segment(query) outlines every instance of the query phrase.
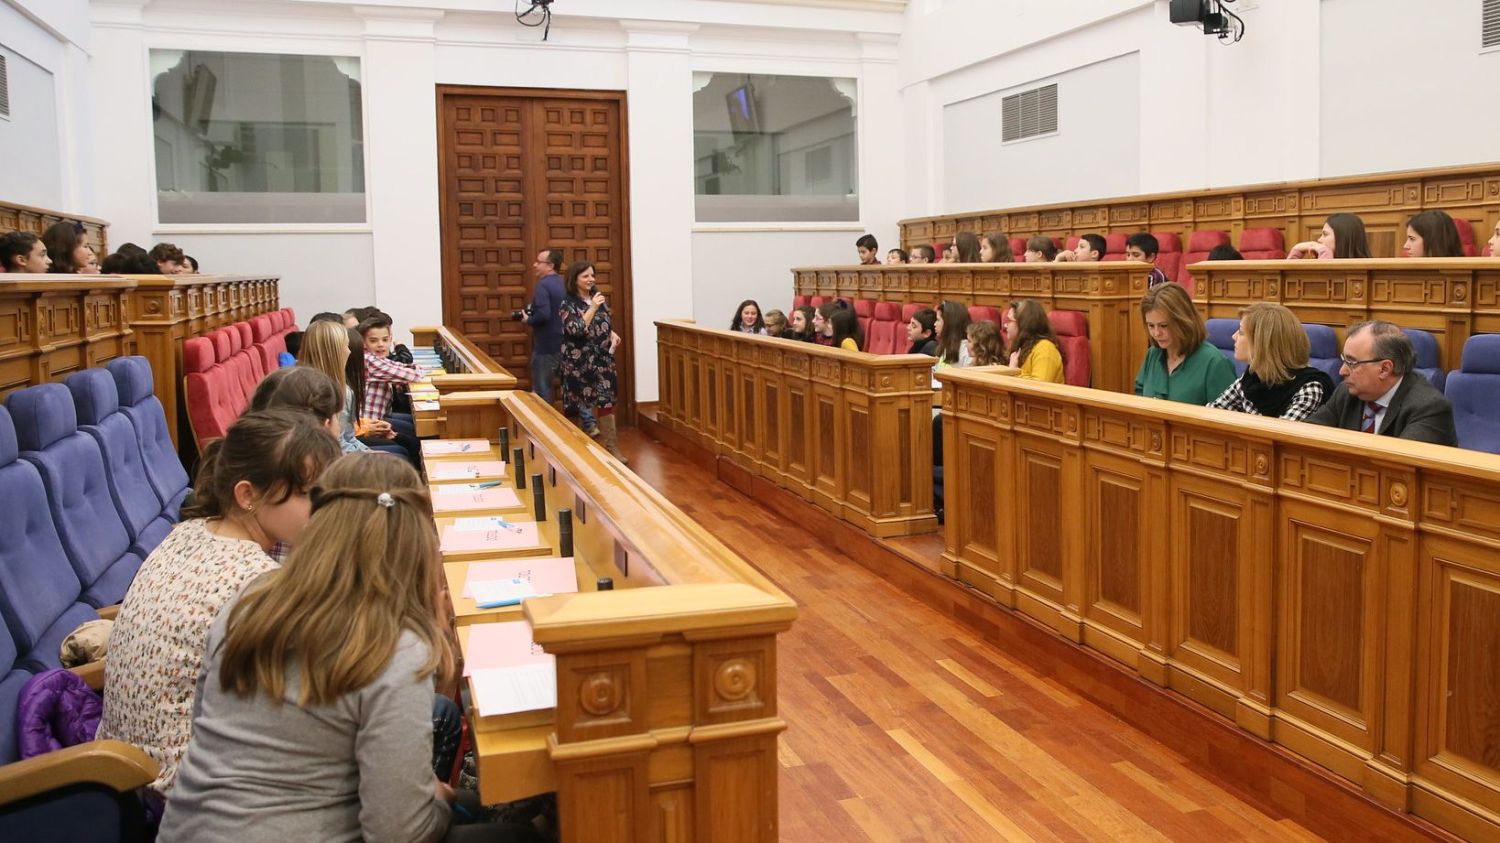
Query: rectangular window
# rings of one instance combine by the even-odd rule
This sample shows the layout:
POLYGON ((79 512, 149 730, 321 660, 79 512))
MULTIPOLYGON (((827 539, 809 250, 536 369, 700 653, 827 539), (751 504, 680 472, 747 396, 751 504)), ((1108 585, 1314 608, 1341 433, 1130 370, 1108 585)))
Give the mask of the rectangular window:
POLYGON ((331 224, 364 223, 366 216, 360 59, 348 57, 169 50, 151 50, 153 116, 159 222, 163 224, 331 224))
POLYGON ((854 79, 696 72, 694 100, 694 166, 697 222, 850 222, 859 220, 857 169, 856 84, 854 79))

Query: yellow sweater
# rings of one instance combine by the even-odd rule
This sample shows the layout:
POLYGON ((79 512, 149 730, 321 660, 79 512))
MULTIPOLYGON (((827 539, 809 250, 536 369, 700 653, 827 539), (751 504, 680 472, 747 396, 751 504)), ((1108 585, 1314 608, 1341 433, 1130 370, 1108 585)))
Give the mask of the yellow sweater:
POLYGON ((1064 383, 1063 363, 1059 350, 1050 340, 1042 339, 1034 345, 1020 367, 1020 377, 1056 383, 1064 383))
POLYGON ((847 337, 841 342, 840 347, 842 350, 855 351, 860 351, 859 347, 856 341, 851 337, 847 337))

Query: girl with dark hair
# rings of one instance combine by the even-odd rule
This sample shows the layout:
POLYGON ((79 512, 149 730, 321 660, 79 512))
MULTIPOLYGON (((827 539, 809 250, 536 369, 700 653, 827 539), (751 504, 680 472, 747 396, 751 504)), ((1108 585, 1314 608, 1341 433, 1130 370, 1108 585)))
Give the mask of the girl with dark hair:
POLYGON ((823 303, 817 307, 812 323, 813 331, 812 341, 820 345, 832 345, 832 338, 831 321, 832 315, 843 307, 847 307, 842 300, 836 300, 823 303))
POLYGON ((957 251, 956 262, 961 263, 980 263, 980 246, 978 237, 970 232, 960 232, 955 236, 954 247, 957 251))
POLYGON ((49 272, 61 274, 97 274, 100 270, 97 258, 92 248, 83 241, 82 236, 84 230, 81 224, 64 221, 53 224, 42 234, 42 241, 52 262, 49 272))
POLYGON ((937 310, 934 325, 937 338, 937 361, 934 365, 934 370, 950 365, 962 367, 972 365, 967 336, 970 319, 967 307, 959 302, 950 300, 942 302, 937 310))
POLYGON ((1363 222, 1357 215, 1346 213, 1337 213, 1330 216, 1323 226, 1319 237, 1313 241, 1306 241, 1295 244, 1288 253, 1287 259, 1310 257, 1319 259, 1370 258, 1370 254, 1363 222))
POLYGON ((816 319, 816 311, 810 305, 803 305, 794 308, 790 320, 788 338, 798 341, 815 342, 815 331, 813 326, 816 319))
POLYGON ((1002 233, 987 234, 981 239, 980 248, 980 260, 985 263, 1000 262, 1013 262, 1014 258, 1009 241, 1002 233))
POLYGON ((144 561, 122 603, 110 636, 109 673, 98 737, 123 741, 138 746, 159 763, 161 772, 148 787, 155 802, 169 795, 191 736, 193 705, 208 632, 218 611, 250 580, 278 566, 269 553, 276 543, 296 544, 309 517, 309 491, 324 468, 340 456, 339 444, 310 412, 283 408, 246 413, 229 428, 226 436, 205 445, 194 486, 194 505, 183 510, 184 519, 144 561))
POLYGON ((567 270, 564 279, 565 298, 560 309, 563 333, 559 367, 565 411, 582 423, 588 410, 597 421, 600 441, 612 455, 622 463, 628 462, 618 447, 617 420, 614 413, 615 407, 616 375, 610 310, 604 294, 597 289, 595 267, 588 260, 573 263, 567 270))
POLYGON ((740 304, 728 330, 746 333, 763 335, 767 333, 765 321, 758 303, 753 300, 745 300, 740 304))
POLYGON ((922 308, 914 313, 908 324, 908 339, 911 344, 908 350, 907 354, 923 354, 936 357, 938 352, 935 328, 937 316, 936 312, 930 308, 922 308))
POLYGON ((1019 377, 1057 383, 1064 383, 1064 360, 1059 342, 1043 306, 1035 300, 1019 300, 1011 303, 1006 312, 1004 326, 1009 365, 1021 369, 1019 377))
POLYGON ((834 311, 828 322, 832 346, 849 351, 860 351, 863 345, 863 337, 856 314, 852 310, 840 309, 834 311))
POLYGON ((1421 212, 1408 222, 1404 253, 1408 257, 1465 257, 1457 228, 1451 217, 1443 211, 1434 209, 1421 212))
POLYGON ((1057 257, 1058 249, 1056 243, 1052 238, 1040 235, 1029 238, 1026 244, 1027 248, 1024 257, 1024 262, 1051 262, 1057 257))

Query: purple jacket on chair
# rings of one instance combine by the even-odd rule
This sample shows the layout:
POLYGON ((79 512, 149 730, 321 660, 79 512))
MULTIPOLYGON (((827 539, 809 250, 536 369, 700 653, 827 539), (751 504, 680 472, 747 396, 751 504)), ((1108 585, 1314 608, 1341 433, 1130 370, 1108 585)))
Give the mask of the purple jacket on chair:
POLYGON ((58 668, 40 673, 27 682, 20 692, 15 724, 19 756, 25 759, 94 740, 102 714, 102 697, 86 685, 84 680, 69 670, 58 668))

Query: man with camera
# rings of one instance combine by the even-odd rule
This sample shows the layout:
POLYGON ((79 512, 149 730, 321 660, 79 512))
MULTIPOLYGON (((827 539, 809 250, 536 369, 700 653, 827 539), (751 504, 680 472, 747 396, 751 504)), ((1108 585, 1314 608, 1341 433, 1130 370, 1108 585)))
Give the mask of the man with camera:
POLYGON ((511 320, 526 322, 533 330, 532 354, 530 364, 532 391, 551 403, 553 399, 553 380, 557 374, 562 338, 562 322, 558 312, 565 297, 563 282, 560 273, 563 254, 558 248, 539 251, 532 266, 536 280, 531 303, 522 310, 511 312, 511 320))

